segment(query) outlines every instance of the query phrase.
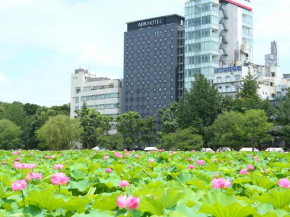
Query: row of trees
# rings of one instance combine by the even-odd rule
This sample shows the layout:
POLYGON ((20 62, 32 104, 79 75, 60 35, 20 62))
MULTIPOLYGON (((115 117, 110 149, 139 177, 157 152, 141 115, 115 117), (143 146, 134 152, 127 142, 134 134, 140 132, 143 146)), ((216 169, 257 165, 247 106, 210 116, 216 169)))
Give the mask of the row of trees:
POLYGON ((184 150, 198 149, 203 146, 208 147, 228 146, 237 149, 243 146, 255 147, 272 140, 272 135, 281 136, 286 142, 290 142, 290 93, 280 100, 278 109, 271 105, 269 100, 261 100, 257 93, 259 88, 257 82, 250 74, 243 79, 239 95, 235 97, 221 96, 216 88, 203 75, 197 74, 190 89, 185 91, 183 96, 177 103, 171 104, 169 108, 159 109, 159 126, 154 117, 148 117, 144 120, 137 112, 130 112, 119 115, 116 119, 109 116, 104 116, 94 109, 88 109, 86 103, 83 104, 82 109, 77 111, 77 116, 74 120, 69 118, 69 105, 59 106, 48 108, 32 104, 23 104, 16 102, 11 104, 5 103, 0 103, 0 148, 4 149, 19 148, 33 149, 32 148, 61 150, 75 147, 76 140, 83 144, 83 148, 92 148, 96 146, 112 149, 120 149, 124 148, 131 149, 137 147, 141 148, 145 146, 157 145, 161 148, 168 149, 174 148, 184 150), (118 133, 113 135, 108 132, 113 129, 117 129, 118 133))
POLYGON ((69 118, 70 107, 68 103, 62 106, 54 106, 49 108, 30 103, 23 104, 19 102, 8 103, 0 102, 0 149, 14 149, 18 148, 27 149, 43 148, 47 149, 50 147, 47 145, 41 144, 36 132, 52 117, 59 115, 63 115, 69 118))
POLYGON ((221 96, 216 89, 202 74, 195 75, 195 80, 189 90, 185 92, 183 96, 178 103, 173 104, 168 108, 163 108, 159 113, 162 125, 162 129, 159 133, 160 139, 160 147, 166 148, 175 147, 182 149, 193 149, 200 148, 203 144, 207 147, 213 147, 224 146, 238 149, 242 147, 261 147, 261 144, 271 141, 275 129, 280 129, 274 126, 282 126, 281 130, 275 133, 290 143, 290 93, 283 99, 279 100, 279 107, 277 108, 270 104, 268 99, 262 100, 258 94, 258 83, 250 73, 243 79, 240 91, 237 97, 221 96), (174 141, 174 138, 178 138, 184 141, 189 140, 191 141, 190 145, 186 144, 184 145, 180 142, 176 145, 167 141, 174 141), (202 144, 198 139, 200 135, 202 139, 202 144))

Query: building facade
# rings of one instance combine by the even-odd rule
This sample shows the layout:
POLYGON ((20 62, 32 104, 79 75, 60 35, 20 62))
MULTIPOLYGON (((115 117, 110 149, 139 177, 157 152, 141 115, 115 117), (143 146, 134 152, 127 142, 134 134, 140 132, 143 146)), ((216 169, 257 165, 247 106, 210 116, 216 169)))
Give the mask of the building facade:
POLYGON ((166 16, 132 22, 127 23, 127 31, 124 35, 124 85, 123 112, 127 112, 131 111, 138 112, 143 118, 149 116, 158 116, 158 110, 164 107, 168 107, 172 103, 176 102, 182 94, 184 85, 183 82, 184 60, 184 18, 178 15, 166 16))
MULTIPOLYGON (((122 79, 113 79, 101 77, 88 73, 88 70, 80 69, 76 69, 74 74, 71 75, 71 108, 70 117, 74 118, 76 115, 75 111, 81 109, 83 102, 87 102, 87 107, 91 109, 95 109, 101 113, 102 115, 111 116, 115 118, 121 113, 122 101, 121 103, 122 93, 122 79)), ((112 128, 115 128, 108 132, 112 134, 116 133, 115 127, 112 128)))
POLYGON ((244 64, 244 65, 229 67, 222 68, 218 68, 214 70, 214 76, 213 83, 217 88, 219 93, 223 95, 236 96, 239 92, 242 85, 242 79, 250 73, 252 75, 256 78, 259 85, 258 94, 262 99, 267 99, 272 100, 276 99, 277 95, 277 91, 279 86, 281 82, 281 69, 277 66, 273 66, 269 68, 266 66, 257 65, 253 64, 244 64), (270 69, 270 73, 268 73, 270 69))
POLYGON ((252 56, 253 24, 253 17, 251 4, 250 0, 189 0, 185 5, 185 83, 185 88, 190 88, 191 83, 194 79, 195 74, 200 73, 204 75, 207 79, 212 80, 214 76, 214 69, 227 67, 252 62, 252 56))

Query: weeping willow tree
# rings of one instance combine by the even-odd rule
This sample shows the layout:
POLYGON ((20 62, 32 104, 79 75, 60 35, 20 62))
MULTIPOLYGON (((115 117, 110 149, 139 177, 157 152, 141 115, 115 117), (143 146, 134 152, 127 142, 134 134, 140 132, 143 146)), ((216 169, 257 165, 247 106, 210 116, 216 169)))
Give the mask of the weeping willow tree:
POLYGON ((62 115, 57 115, 59 116, 52 117, 36 132, 38 139, 42 142, 39 147, 42 149, 63 150, 68 149, 73 148, 75 143, 80 137, 81 129, 79 125, 78 120, 74 119, 70 119, 68 116, 62 115))

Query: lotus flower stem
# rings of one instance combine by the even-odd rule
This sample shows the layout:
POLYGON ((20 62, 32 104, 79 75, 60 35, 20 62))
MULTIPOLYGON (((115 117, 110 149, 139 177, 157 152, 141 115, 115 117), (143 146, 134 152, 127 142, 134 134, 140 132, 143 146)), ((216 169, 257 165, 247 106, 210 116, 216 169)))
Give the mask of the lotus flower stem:
POLYGON ((21 189, 22 197, 22 199, 25 207, 25 202, 23 189, 22 191, 21 189))

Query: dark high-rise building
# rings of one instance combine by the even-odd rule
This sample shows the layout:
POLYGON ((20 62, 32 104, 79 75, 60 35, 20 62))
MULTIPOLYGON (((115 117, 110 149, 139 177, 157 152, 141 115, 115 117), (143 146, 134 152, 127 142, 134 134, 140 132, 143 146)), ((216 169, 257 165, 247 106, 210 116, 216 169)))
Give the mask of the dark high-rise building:
POLYGON ((158 116, 158 110, 164 107, 169 107, 170 104, 176 102, 182 94, 184 86, 184 80, 183 76, 184 66, 184 17, 177 15, 170 15, 168 16, 160 17, 132 22, 127 23, 127 31, 124 36, 124 95, 123 112, 135 111, 139 113, 143 118, 149 116, 158 116))

